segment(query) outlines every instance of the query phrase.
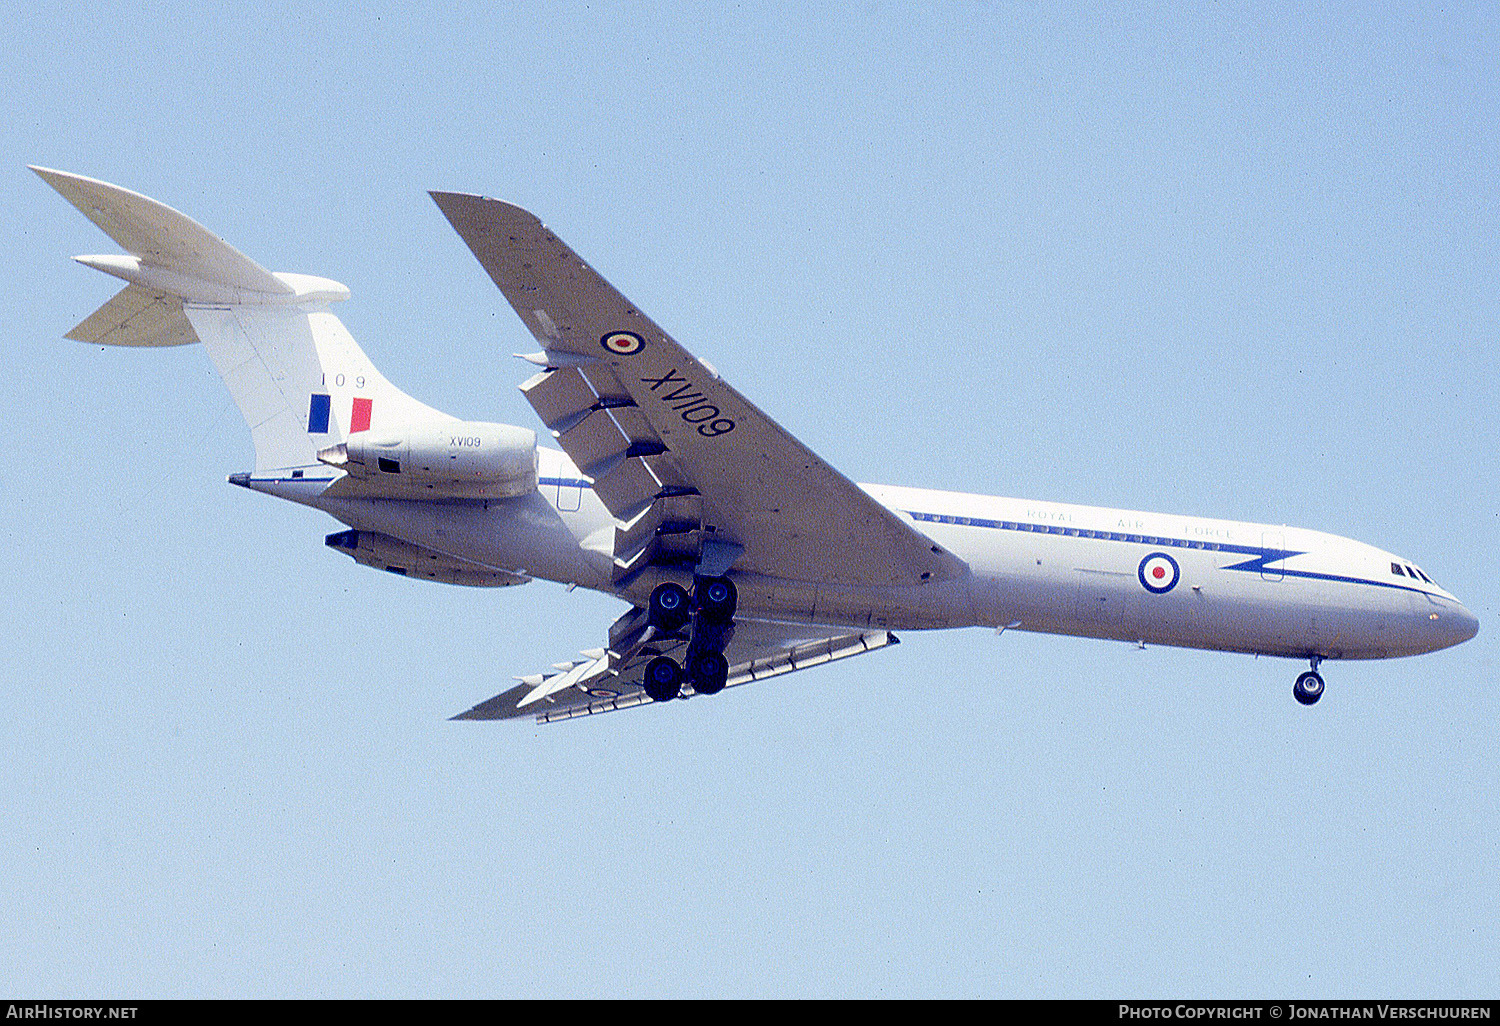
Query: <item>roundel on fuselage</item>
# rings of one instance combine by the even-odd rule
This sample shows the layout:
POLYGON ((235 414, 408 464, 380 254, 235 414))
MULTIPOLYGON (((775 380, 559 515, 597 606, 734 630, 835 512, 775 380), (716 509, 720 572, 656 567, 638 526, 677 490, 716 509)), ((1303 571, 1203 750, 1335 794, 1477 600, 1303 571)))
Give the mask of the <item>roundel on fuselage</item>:
POLYGON ((1153 593, 1161 594, 1171 591, 1176 585, 1180 576, 1180 568, 1173 557, 1163 552, 1153 552, 1144 557, 1138 567, 1138 578, 1145 589, 1153 593))

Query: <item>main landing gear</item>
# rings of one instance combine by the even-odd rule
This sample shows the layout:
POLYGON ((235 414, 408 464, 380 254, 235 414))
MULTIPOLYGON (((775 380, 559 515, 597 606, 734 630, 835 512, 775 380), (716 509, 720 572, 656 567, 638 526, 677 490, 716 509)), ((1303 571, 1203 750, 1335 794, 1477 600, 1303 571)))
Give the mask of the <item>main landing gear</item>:
POLYGON ((651 594, 648 605, 648 623, 664 634, 674 634, 691 622, 692 628, 685 658, 681 665, 668 656, 657 656, 647 664, 642 686, 654 701, 668 701, 679 696, 683 683, 690 683, 698 694, 716 694, 726 686, 729 666, 723 651, 733 631, 733 617, 737 607, 737 594, 734 584, 726 577, 695 577, 692 597, 682 586, 669 582, 658 585, 651 594))
POLYGON ((1310 656, 1311 669, 1299 675, 1296 679, 1293 690, 1294 696, 1299 703, 1309 706, 1315 704, 1322 696, 1324 689, 1324 681, 1317 671, 1322 660, 1321 656, 1310 656))

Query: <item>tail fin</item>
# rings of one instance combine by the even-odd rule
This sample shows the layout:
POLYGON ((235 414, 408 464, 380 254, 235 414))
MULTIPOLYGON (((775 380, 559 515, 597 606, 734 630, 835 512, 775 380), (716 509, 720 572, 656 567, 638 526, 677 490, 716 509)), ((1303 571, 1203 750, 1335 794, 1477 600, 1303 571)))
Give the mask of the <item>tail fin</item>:
POLYGON ((33 170, 125 249, 128 255, 77 257, 77 261, 128 281, 126 288, 67 334, 71 339, 111 345, 164 346, 202 341, 250 428, 256 452, 256 473, 320 466, 315 453, 355 433, 420 420, 452 420, 395 388, 376 369, 328 307, 350 295, 340 283, 312 276, 270 272, 188 217, 152 199, 108 183, 35 166, 33 170))

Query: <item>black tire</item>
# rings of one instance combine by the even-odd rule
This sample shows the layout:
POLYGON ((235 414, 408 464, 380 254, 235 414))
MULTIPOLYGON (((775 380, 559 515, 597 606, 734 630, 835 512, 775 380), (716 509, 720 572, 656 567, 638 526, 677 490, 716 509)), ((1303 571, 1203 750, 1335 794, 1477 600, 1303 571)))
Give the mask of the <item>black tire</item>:
POLYGON ((1313 671, 1306 671, 1297 677, 1293 690, 1294 696, 1299 703, 1308 706, 1315 704, 1322 696, 1324 688, 1324 682, 1320 675, 1313 671))
POLYGON ((643 688, 652 700, 658 702, 669 701, 679 696, 683 679, 682 670, 674 660, 665 656, 658 656, 647 664, 642 684, 643 688))
POLYGON ((732 619, 737 607, 737 591, 732 581, 725 577, 705 577, 696 579, 694 591, 697 610, 700 616, 717 623, 726 623, 732 619))
POLYGON ((657 586, 651 594, 648 607, 648 622, 659 630, 668 633, 673 633, 685 625, 690 618, 692 609, 691 600, 686 589, 675 583, 666 582, 657 586))
POLYGON ((726 685, 729 666, 726 658, 722 653, 715 651, 693 653, 689 658, 689 671, 695 691, 700 694, 711 695, 719 693, 726 685))

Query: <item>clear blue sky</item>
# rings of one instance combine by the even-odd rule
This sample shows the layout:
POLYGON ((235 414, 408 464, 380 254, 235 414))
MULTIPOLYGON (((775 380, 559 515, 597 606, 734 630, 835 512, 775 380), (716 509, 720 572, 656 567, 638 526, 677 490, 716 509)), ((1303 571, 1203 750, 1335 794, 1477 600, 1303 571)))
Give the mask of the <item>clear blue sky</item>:
POLYGON ((1500 25, 1493 5, 1161 5, 624 6, 597 4, 404 7, 28 4, 0 25, 6 99, 0 106, 4 358, 0 394, 11 455, 0 467, 0 991, 57 996, 1119 996, 1494 996, 1500 988, 1496 643, 1500 636, 1496 446, 1500 25), (67 259, 114 245, 33 175, 26 162, 102 177, 179 207, 270 268, 335 277, 354 292, 339 314, 390 379, 460 416, 538 426, 517 390, 532 342, 424 190, 482 191, 532 208, 633 300, 834 465, 860 480, 1294 524, 1351 536, 1413 558, 1480 616, 1478 639, 1417 660, 1326 665, 1329 693, 1313 710, 1292 701, 1293 662, 976 630, 905 637, 897 649, 720 696, 551 727, 446 721, 525 674, 599 643, 617 602, 540 583, 492 594, 395 579, 325 549, 332 519, 226 485, 251 460, 248 434, 200 348, 129 352, 62 340, 115 284, 67 259))

